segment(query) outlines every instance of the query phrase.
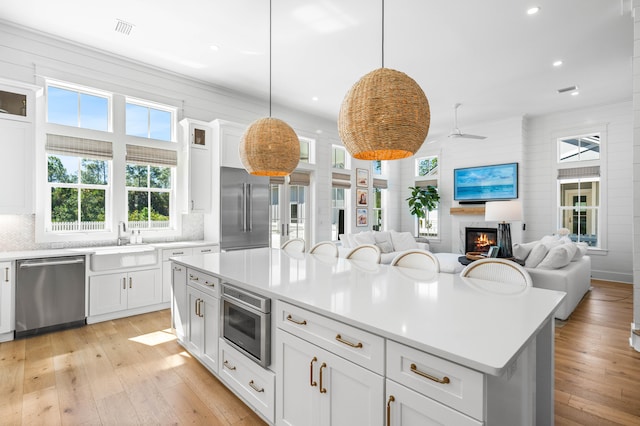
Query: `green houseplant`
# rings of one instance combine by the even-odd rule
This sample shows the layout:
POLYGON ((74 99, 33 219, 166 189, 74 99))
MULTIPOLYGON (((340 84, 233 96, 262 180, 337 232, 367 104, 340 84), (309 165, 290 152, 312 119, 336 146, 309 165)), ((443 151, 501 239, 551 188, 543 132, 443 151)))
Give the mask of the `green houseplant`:
POLYGON ((405 200, 408 202, 410 213, 418 218, 418 220, 424 219, 425 221, 426 228, 430 228, 431 224, 429 220, 428 214, 436 208, 440 198, 436 187, 429 185, 425 187, 408 187, 412 195, 405 200))

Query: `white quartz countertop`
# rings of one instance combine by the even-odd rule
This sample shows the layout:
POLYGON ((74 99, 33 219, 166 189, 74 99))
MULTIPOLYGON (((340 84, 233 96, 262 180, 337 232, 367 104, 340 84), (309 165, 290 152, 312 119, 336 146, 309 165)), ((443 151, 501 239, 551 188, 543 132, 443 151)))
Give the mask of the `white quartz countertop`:
POLYGON ((565 296, 563 292, 464 278, 457 274, 435 273, 336 258, 329 258, 310 255, 289 255, 278 249, 263 248, 222 253, 177 257, 173 261, 220 277, 225 282, 303 307, 338 320, 488 374, 500 376, 548 320, 553 322, 553 314, 565 296))
POLYGON ((186 247, 195 247, 211 245, 217 245, 217 243, 204 240, 198 240, 194 241, 182 241, 162 243, 146 243, 138 245, 134 244, 119 246, 99 246, 56 249, 27 250, 19 251, 10 251, 0 252, 0 261, 10 261, 14 260, 64 256, 70 256, 86 254, 91 254, 108 250, 116 251, 120 249, 127 250, 161 249, 170 249, 186 247))

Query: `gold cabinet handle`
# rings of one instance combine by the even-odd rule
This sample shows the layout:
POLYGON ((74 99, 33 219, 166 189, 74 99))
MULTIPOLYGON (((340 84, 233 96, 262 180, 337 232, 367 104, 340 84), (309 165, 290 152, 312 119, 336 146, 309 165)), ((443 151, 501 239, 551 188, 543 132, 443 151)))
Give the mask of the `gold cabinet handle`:
POLYGON ((359 342, 356 344, 353 343, 343 339, 340 334, 337 334, 335 338, 338 341, 351 347, 356 348, 362 348, 363 346, 364 345, 360 342, 359 342))
POLYGON ((199 300, 201 299, 196 299, 194 303, 194 307, 196 316, 200 317, 199 306, 199 300))
POLYGON ((253 380, 252 379, 249 383, 249 386, 257 392, 264 392, 264 388, 259 388, 255 385, 253 380))
POLYGON ((223 363, 223 366, 228 369, 231 370, 236 370, 236 367, 231 365, 228 361, 229 360, 225 360, 223 363))
POLYGON ((123 278, 123 289, 126 290, 126 278, 127 277, 123 278))
POLYGON ((328 366, 323 362, 321 366, 320 367, 319 371, 320 379, 319 377, 320 385, 319 383, 320 389, 320 393, 326 393, 327 391, 323 386, 323 369, 328 366))
POLYGON ((190 280, 195 281, 199 281, 199 277, 195 276, 191 274, 190 273, 189 278, 190 280))
POLYGON ((9 282, 9 269, 7 266, 5 269, 5 282, 9 282))
POLYGON ((307 324, 306 320, 298 321, 294 319, 293 318, 290 314, 285 318, 289 321, 299 325, 307 325, 307 324))
POLYGON ((410 368, 412 372, 428 379, 436 382, 442 384, 446 384, 450 383, 450 379, 446 376, 445 376, 441 379, 424 372, 418 370, 416 365, 412 363, 410 366, 410 368))
POLYGON ((200 317, 204 317, 204 314, 202 310, 202 305, 204 301, 203 299, 199 299, 198 305, 199 307, 199 315, 200 317))
POLYGON ((317 382, 313 380, 313 363, 317 361, 317 357, 314 356, 310 363, 310 386, 313 387, 317 386, 317 382))
POLYGON ((394 402, 395 402, 395 397, 392 395, 390 395, 387 403, 386 410, 386 426, 391 426, 391 403, 394 402))
POLYGON ((132 277, 130 277, 129 280, 129 288, 132 288, 132 277))
POLYGON ((181 268, 177 266, 176 267, 175 265, 174 270, 179 272, 182 271, 182 268, 181 268))

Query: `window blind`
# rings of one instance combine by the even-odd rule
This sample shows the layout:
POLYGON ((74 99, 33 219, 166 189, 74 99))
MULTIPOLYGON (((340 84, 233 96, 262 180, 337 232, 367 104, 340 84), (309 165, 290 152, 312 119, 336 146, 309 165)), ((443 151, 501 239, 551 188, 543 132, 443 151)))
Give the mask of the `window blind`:
POLYGON ((142 165, 167 166, 173 167, 177 166, 177 152, 173 150, 168 150, 143 146, 126 144, 126 161, 130 163, 134 163, 142 165))
POLYGON ((47 139, 45 149, 48 154, 54 154, 81 157, 102 160, 111 160, 113 156, 112 142, 98 140, 59 135, 51 134, 47 134, 47 139))
POLYGON ((376 188, 386 189, 388 188, 388 184, 387 180, 374 178, 373 181, 373 187, 376 188))
POLYGON ((332 175, 332 187, 339 188, 344 188, 349 189, 351 186, 351 176, 352 175, 343 173, 333 172, 332 175))
POLYGON ((558 169, 558 179, 574 179, 579 178, 600 177, 600 166, 586 166, 588 167, 566 168, 562 169, 558 169))
POLYGON ((301 172, 294 172, 289 175, 289 185, 309 186, 310 184, 310 175, 309 173, 301 172))
POLYGON ((416 180, 415 182, 415 186, 421 188, 425 188, 428 186, 432 186, 437 187, 438 185, 437 179, 431 179, 429 180, 416 180))
POLYGON ((270 179, 270 184, 284 184, 285 182, 285 177, 283 176, 271 176, 270 179))

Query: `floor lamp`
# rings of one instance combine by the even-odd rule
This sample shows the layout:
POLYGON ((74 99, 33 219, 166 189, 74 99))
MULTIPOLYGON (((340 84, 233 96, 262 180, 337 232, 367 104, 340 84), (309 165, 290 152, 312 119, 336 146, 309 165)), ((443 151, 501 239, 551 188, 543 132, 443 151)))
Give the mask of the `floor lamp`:
POLYGON ((498 257, 505 258, 513 258, 511 235, 509 221, 522 221, 522 204, 517 200, 513 201, 499 201, 487 202, 485 205, 485 221, 490 222, 498 222, 498 234, 497 236, 499 251, 498 257))

